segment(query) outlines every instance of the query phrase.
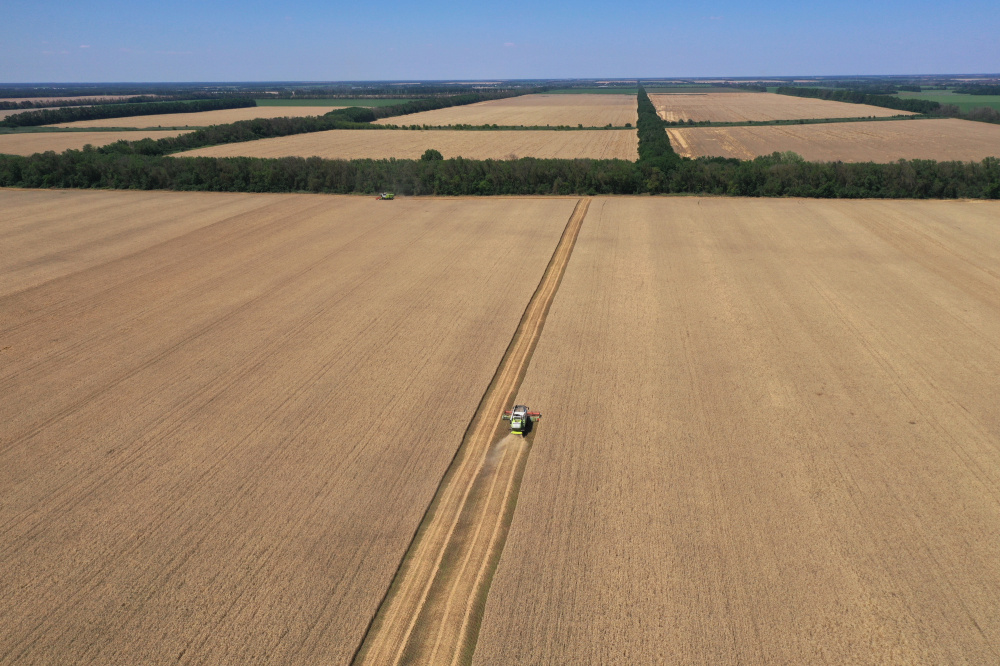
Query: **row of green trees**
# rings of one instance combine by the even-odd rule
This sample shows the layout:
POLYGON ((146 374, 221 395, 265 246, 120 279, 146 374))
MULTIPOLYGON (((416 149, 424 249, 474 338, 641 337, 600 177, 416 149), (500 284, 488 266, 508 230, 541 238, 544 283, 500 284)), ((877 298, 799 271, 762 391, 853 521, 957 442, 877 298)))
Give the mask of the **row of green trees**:
POLYGON ((940 107, 939 102, 917 99, 902 99, 891 95, 873 94, 850 90, 813 88, 790 86, 777 87, 776 93, 787 95, 869 105, 924 114, 937 111, 940 107))
POLYGON ((864 163, 809 163, 794 155, 776 154, 747 161, 721 158, 677 159, 667 171, 657 161, 535 159, 495 160, 438 159, 436 154, 422 160, 326 160, 318 158, 182 158, 136 153, 105 152, 89 148, 57 154, 52 152, 27 157, 0 155, 0 187, 149 189, 250 192, 371 193, 388 190, 401 194, 426 195, 610 194, 677 193, 755 196, 788 196, 840 198, 1000 198, 1000 159, 990 158, 977 163, 912 160, 886 164, 864 163))
POLYGON ((120 104, 103 104, 92 106, 75 106, 56 109, 47 109, 32 111, 11 115, 0 121, 0 126, 9 127, 36 126, 85 120, 107 119, 147 115, 156 115, 251 107, 257 106, 255 100, 246 98, 230 98, 187 101, 155 102, 120 104))
POLYGON ((650 169, 657 168, 661 174, 668 172, 676 166, 680 159, 672 147, 665 131, 665 123, 660 117, 645 90, 640 84, 638 88, 637 99, 637 116, 638 152, 639 161, 646 168, 650 169))
POLYGON ((973 84, 954 88, 956 93, 974 95, 1000 95, 1000 85, 973 84))

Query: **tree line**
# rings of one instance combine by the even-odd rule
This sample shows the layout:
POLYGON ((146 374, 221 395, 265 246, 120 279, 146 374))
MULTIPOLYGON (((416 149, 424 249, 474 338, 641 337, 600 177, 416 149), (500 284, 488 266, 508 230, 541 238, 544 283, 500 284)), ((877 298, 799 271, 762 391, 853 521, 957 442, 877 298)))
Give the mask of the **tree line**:
POLYGON ((873 94, 850 90, 836 89, 808 88, 791 86, 782 86, 777 88, 776 93, 786 95, 820 99, 875 106, 924 114, 931 113, 940 109, 940 104, 934 101, 917 99, 903 99, 889 95, 873 94))
POLYGON ((257 106, 255 100, 246 98, 232 98, 185 101, 133 103, 135 104, 103 104, 92 106, 75 106, 56 109, 45 109, 10 115, 0 121, 0 126, 9 127, 36 126, 85 120, 120 118, 145 115, 156 115, 251 107, 257 106))
POLYGON ((760 197, 879 198, 1000 198, 1000 158, 989 158, 977 163, 913 160, 890 163, 810 163, 794 155, 777 153, 747 161, 723 158, 675 159, 665 171, 661 160, 644 161, 567 159, 468 160, 464 158, 416 160, 387 159, 339 160, 290 157, 281 159, 184 157, 101 151, 92 147, 57 154, 53 152, 24 156, 0 155, 0 186, 34 188, 90 188, 246 192, 372 193, 387 190, 406 195, 647 194, 674 193, 760 197))
POLYGON ((641 83, 638 88, 637 99, 637 118, 638 152, 639 162, 651 169, 656 167, 662 174, 675 167, 680 158, 673 149, 665 130, 665 123, 659 115, 641 83))
POLYGON ((977 95, 1000 95, 1000 85, 972 84, 968 85, 962 86, 955 88, 954 92, 962 94, 977 95))

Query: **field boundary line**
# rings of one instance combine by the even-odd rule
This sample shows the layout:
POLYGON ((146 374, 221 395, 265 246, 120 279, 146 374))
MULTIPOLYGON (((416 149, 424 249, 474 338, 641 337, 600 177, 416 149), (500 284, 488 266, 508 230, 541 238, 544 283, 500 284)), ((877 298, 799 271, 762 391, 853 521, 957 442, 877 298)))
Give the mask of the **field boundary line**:
MULTIPOLYGON (((438 624, 447 618, 435 617, 427 602, 436 581, 441 585, 448 584, 439 580, 446 553, 472 546, 454 538, 460 521, 467 509, 473 511, 489 503, 489 497, 469 499, 500 430, 502 411, 511 406, 523 379, 549 310, 562 279, 590 204, 590 198, 579 199, 499 365, 437 490, 391 583, 356 652, 352 663, 399 664, 412 650, 406 650, 417 629, 438 624)), ((459 618, 459 631, 453 632, 459 640, 451 649, 466 653, 461 637, 468 622, 459 618)), ((485 556, 491 561, 491 553, 502 549, 503 544, 492 538, 485 556)), ((474 606, 475 589, 466 592, 465 616, 470 603, 474 606)), ((500 516, 492 515, 493 520, 503 520, 510 502, 501 502, 500 516)), ((490 518, 488 512, 477 518, 481 521, 490 518)), ((477 637, 479 628, 477 622, 473 632, 477 637)), ((492 537, 496 530, 487 530, 492 537)), ((483 572, 481 564, 475 571, 483 572)), ((482 583, 480 574, 475 580, 482 583)))

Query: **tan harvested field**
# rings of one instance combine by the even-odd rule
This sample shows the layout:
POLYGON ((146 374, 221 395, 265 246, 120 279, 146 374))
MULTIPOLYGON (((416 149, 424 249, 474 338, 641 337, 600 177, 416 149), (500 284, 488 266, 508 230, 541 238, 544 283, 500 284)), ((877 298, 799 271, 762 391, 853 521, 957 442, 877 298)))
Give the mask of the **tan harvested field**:
POLYGON ((679 94, 650 94, 650 98, 662 118, 668 121, 688 120, 721 122, 744 121, 787 120, 822 118, 887 117, 897 115, 913 115, 909 112, 872 106, 768 93, 683 93, 679 94))
POLYGON ((481 125, 490 124, 515 126, 558 125, 578 125, 603 127, 609 123, 617 127, 630 123, 635 124, 637 119, 637 99, 631 95, 603 94, 534 94, 479 103, 380 119, 375 123, 403 125, 430 125, 435 126, 461 124, 481 125))
POLYGON ((5 398, 0 404, 0 603, 7 611, 0 633, 0 663, 346 663, 357 647, 521 319, 576 201, 571 199, 397 200, 307 195, 25 191, 0 190, 4 252, 0 257, 0 389, 5 398))
POLYGON ((716 156, 750 159, 775 152, 794 151, 809 161, 889 162, 901 159, 919 159, 979 161, 987 157, 1000 156, 1000 126, 956 119, 915 120, 831 123, 804 125, 687 128, 683 129, 668 128, 667 133, 675 150, 685 157, 716 156))
POLYGON ((624 159, 634 161, 637 157, 638 138, 634 130, 539 131, 387 130, 332 130, 202 148, 177 154, 183 156, 233 157, 238 156, 269 158, 293 156, 309 157, 316 156, 329 159, 387 158, 417 159, 429 148, 438 149, 446 159, 459 156, 471 159, 506 159, 511 157, 624 159))
POLYGON ((166 130, 162 131, 54 132, 42 132, 7 134, 0 134, 0 154, 28 155, 49 151, 62 152, 69 149, 81 149, 88 144, 99 147, 121 140, 136 141, 146 138, 158 139, 177 136, 187 132, 183 130, 166 130))
POLYGON ((615 198, 594 200, 517 400, 544 411, 525 470, 511 531, 490 592, 475 658, 477 664, 552 663, 851 663, 996 663, 1000 654, 1000 423, 995 390, 1000 371, 1000 204, 983 202, 845 201, 615 198))
POLYGON ((186 113, 152 115, 78 121, 57 124, 53 126, 82 128, 91 127, 126 127, 145 128, 168 127, 200 127, 227 123, 258 118, 297 117, 322 115, 330 110, 330 108, 286 106, 259 106, 254 107, 186 113))

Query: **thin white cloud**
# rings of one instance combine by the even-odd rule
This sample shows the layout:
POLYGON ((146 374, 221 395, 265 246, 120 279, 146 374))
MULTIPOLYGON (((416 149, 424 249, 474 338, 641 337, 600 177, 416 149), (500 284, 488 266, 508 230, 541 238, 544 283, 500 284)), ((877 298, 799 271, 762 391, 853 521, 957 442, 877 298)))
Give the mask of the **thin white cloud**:
POLYGON ((83 45, 80 45, 79 48, 82 49, 87 49, 91 48, 91 45, 87 44, 83 45))

